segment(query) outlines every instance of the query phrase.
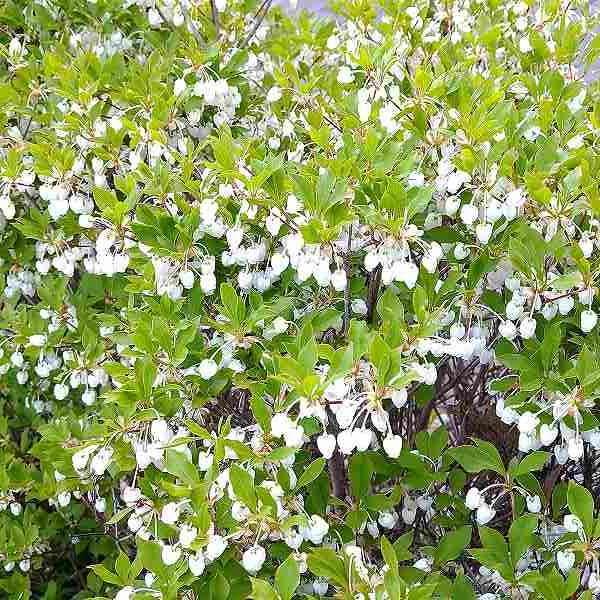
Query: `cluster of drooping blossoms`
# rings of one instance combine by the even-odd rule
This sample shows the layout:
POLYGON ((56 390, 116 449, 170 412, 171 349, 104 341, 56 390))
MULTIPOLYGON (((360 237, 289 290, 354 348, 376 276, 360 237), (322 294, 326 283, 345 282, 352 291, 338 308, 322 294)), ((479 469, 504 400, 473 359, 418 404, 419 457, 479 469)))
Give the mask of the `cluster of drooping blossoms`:
MULTIPOLYGON (((175 27, 180 27, 185 26, 191 31, 196 31, 196 24, 191 21, 189 11, 196 3, 189 0, 185 0, 149 2, 148 0, 126 0, 125 5, 130 6, 136 5, 145 10, 148 22, 151 27, 156 28, 166 25, 171 25, 175 27)), ((216 5, 219 12, 223 11, 226 5, 225 0, 217 0, 216 5)))
POLYGON ((420 239, 424 232, 412 224, 408 224, 402 232, 400 239, 389 237, 373 248, 368 249, 364 259, 364 266, 368 273, 381 266, 382 283, 388 285, 394 282, 402 282, 411 290, 415 285, 419 275, 419 265, 412 256, 410 246, 412 242, 420 250, 421 258, 420 265, 424 267, 428 272, 433 273, 437 270, 438 263, 443 256, 442 247, 436 242, 426 243, 420 239))
POLYGON ((600 449, 600 429, 596 427, 584 429, 583 418, 593 406, 592 400, 586 400, 579 389, 575 389, 569 393, 550 392, 536 400, 537 412, 526 410, 521 411, 521 406, 509 403, 509 398, 499 397, 496 404, 496 412, 503 422, 508 425, 516 424, 519 432, 519 449, 524 452, 541 449, 543 447, 552 447, 558 464, 565 464, 568 460, 577 461, 584 456, 584 443, 588 443, 593 450, 600 449))
MULTIPOLYGON (((36 534, 25 539, 12 540, 8 535, 7 542, 0 551, 0 567, 4 576, 8 577, 12 572, 26 574, 40 566, 44 553, 49 551, 48 545, 36 534)), ((25 498, 26 488, 5 488, 6 482, 2 482, 0 489, 0 514, 5 522, 15 522, 20 519, 31 519, 32 513, 32 508, 25 498)), ((29 482, 22 482, 25 487, 29 482)))
POLYGON ((505 307, 505 317, 500 324, 499 331, 500 335, 509 340, 514 340, 518 336, 525 340, 535 337, 538 323, 534 316, 539 313, 545 321, 552 321, 556 316, 567 317, 573 313, 578 306, 580 310, 579 321, 580 330, 584 333, 590 333, 595 327, 598 320, 598 314, 591 308, 596 292, 595 287, 583 287, 566 293, 555 289, 552 282, 561 278, 556 272, 549 272, 549 289, 544 291, 536 291, 533 287, 523 284, 519 276, 509 267, 496 277, 492 283, 500 292, 504 288, 510 297, 505 307))
MULTIPOLYGON (((49 549, 47 545, 43 543, 36 543, 23 550, 17 560, 13 560, 0 554, 0 559, 4 573, 8 576, 13 572, 17 571, 23 574, 26 574, 34 568, 34 563, 37 563, 49 549)), ((11 514, 18 517, 20 513, 13 512, 11 504, 11 514)))
MULTIPOLYGON (((545 523, 540 532, 544 545, 536 550, 529 550, 518 560, 515 571, 521 576, 529 572, 536 572, 543 555, 550 555, 554 558, 556 566, 563 575, 568 575, 576 564, 576 552, 582 545, 596 549, 599 541, 593 536, 588 535, 580 518, 574 514, 567 512, 563 518, 562 523, 554 523, 550 520, 545 523)), ((478 597, 484 600, 497 600, 499 594, 506 594, 515 589, 513 585, 502 576, 498 570, 482 566, 479 569, 481 588, 495 590, 484 594, 478 597)), ((595 596, 600 593, 600 572, 592 551, 586 558, 586 562, 590 562, 588 575, 582 579, 582 587, 588 590, 595 596)), ((483 499, 484 490, 480 491, 476 488, 471 488, 468 493, 467 504, 470 509, 478 505, 477 512, 482 506, 486 515, 490 508, 483 499)), ((527 496, 528 509, 534 514, 540 511, 540 503, 538 497, 527 496)), ((520 583, 518 587, 520 593, 531 594, 533 590, 525 583, 520 583)))
MULTIPOLYGON (((12 197, 20 193, 29 193, 33 188, 32 184, 35 180, 35 174, 31 169, 31 162, 30 157, 24 157, 22 163, 22 168, 13 174, 5 173, 0 178, 0 226, 3 230, 7 221, 11 221, 16 216, 16 206, 12 197)), ((18 128, 14 128, 11 132, 17 139, 21 137, 18 128)))
MULTIPOLYGON (((285 214, 278 209, 271 210, 264 218, 264 230, 279 243, 272 252, 268 252, 268 242, 264 239, 254 239, 246 226, 240 223, 229 228, 219 214, 220 205, 231 201, 234 196, 244 198, 248 195, 243 182, 238 180, 232 184, 219 184, 216 198, 203 200, 199 207, 201 221, 197 233, 200 245, 205 235, 217 238, 225 238, 227 246, 220 255, 220 262, 226 268, 237 268, 237 283, 240 290, 264 292, 271 288, 289 267, 294 271, 296 283, 314 282, 321 288, 331 287, 338 292, 345 291, 347 284, 347 274, 343 264, 343 249, 346 241, 343 234, 334 246, 306 243, 302 235, 296 229, 305 224, 308 219, 298 198, 291 193, 287 198, 285 214), (283 223, 288 220, 292 229, 283 223)), ((214 257, 209 257, 203 262, 200 284, 205 294, 214 291, 216 282, 212 273, 214 269, 214 257)), ((241 209, 243 215, 251 221, 258 220, 258 207, 243 199, 241 209)), ((163 258, 160 265, 168 264, 163 258)), ((210 171, 204 174, 210 178, 210 171)))
MULTIPOLYGON (((192 289, 198 275, 200 287, 205 294, 212 294, 216 288, 216 279, 214 274, 215 262, 213 255, 206 258, 191 260, 181 264, 167 258, 151 257, 155 276, 156 290, 159 295, 168 295, 171 299, 176 300, 182 297, 185 290, 192 289)), ((147 255, 152 256, 149 250, 147 255)))
POLYGON ((22 295, 28 297, 33 297, 40 280, 38 274, 26 269, 21 269, 9 272, 6 278, 3 294, 8 298, 17 298, 22 295))
MULTIPOLYGON (((303 508, 304 497, 300 494, 290 494, 298 482, 292 467, 295 455, 281 461, 279 468, 285 470, 289 479, 287 491, 283 489, 276 479, 264 478, 257 486, 261 491, 257 505, 249 508, 236 494, 231 467, 223 468, 212 482, 207 495, 210 511, 216 513, 220 504, 229 506, 231 518, 236 525, 227 530, 219 530, 213 521, 199 528, 197 517, 198 506, 187 497, 174 502, 167 497, 148 498, 137 485, 135 476, 131 482, 121 481, 119 502, 127 511, 126 527, 132 533, 146 540, 158 540, 161 546, 161 560, 167 567, 176 563, 184 556, 190 571, 194 576, 200 576, 208 565, 217 560, 232 543, 241 548, 241 563, 248 573, 255 574, 261 569, 267 557, 264 544, 281 540, 294 552, 302 573, 306 572, 306 554, 299 547, 305 542, 320 546, 328 536, 329 524, 318 514, 307 515, 303 508), (173 527, 177 533, 166 540, 157 537, 156 521, 173 527), (269 504, 275 508, 268 518, 257 515, 269 504)), ((192 462, 192 453, 187 444, 191 433, 180 426, 175 432, 165 419, 152 420, 142 434, 127 435, 134 449, 137 466, 136 475, 141 478, 145 470, 152 465, 159 470, 167 471, 169 458, 164 455, 169 451, 179 454, 192 462)), ((113 450, 107 445, 91 444, 77 450, 72 456, 73 467, 83 481, 97 481, 106 471, 113 460, 113 450)), ((233 428, 225 437, 226 442, 246 443, 258 453, 264 447, 262 434, 259 429, 248 439, 246 430, 233 428)), ((216 438, 206 437, 194 462, 201 473, 213 468, 216 438)), ((100 513, 106 512, 106 499, 90 491, 89 499, 94 501, 95 510, 100 513)), ((240 459, 232 447, 226 447, 224 458, 232 468, 239 469, 236 461, 240 459)), ((64 507, 72 497, 68 492, 59 495, 58 502, 64 507)), ((249 464, 245 470, 254 486, 255 471, 249 464)), ((146 584, 152 585, 154 574, 146 573, 146 584)), ((65 478, 59 473, 54 473, 58 482, 65 478)), ((322 583, 317 583, 315 589, 322 589, 322 583)), ((276 477, 277 471, 273 468, 272 475, 276 477)))
MULTIPOLYGON (((68 398, 72 390, 77 390, 77 395, 84 405, 91 406, 96 402, 99 390, 106 386, 109 381, 108 375, 100 365, 88 363, 84 355, 69 349, 57 352, 51 345, 50 338, 60 331, 76 331, 78 327, 77 311, 74 306, 63 305, 61 312, 45 308, 40 309, 39 317, 44 327, 42 332, 29 335, 23 344, 12 344, 12 350, 9 354, 0 348, 0 358, 6 359, 0 366, 0 371, 4 376, 13 369, 16 373, 16 382, 25 386, 33 373, 38 379, 38 387, 54 400, 61 402, 68 398), (31 360, 31 351, 37 351, 36 361, 31 360)), ((36 412, 52 412, 50 403, 44 400, 44 396, 37 394, 27 400, 36 412)))
MULTIPOLYGON (((544 329, 558 319, 573 322, 584 335, 592 333, 596 326, 599 317, 592 307, 597 290, 592 282, 585 283, 581 269, 594 252, 593 232, 582 236, 577 243, 577 248, 583 258, 578 262, 571 263, 567 268, 574 269, 572 280, 564 284, 564 278, 557 270, 550 270, 547 275, 547 289, 541 289, 536 281, 527 282, 528 274, 520 274, 508 263, 488 275, 488 287, 502 293, 507 300, 505 305, 504 316, 499 315, 498 334, 515 345, 520 340, 533 340, 542 338, 544 329)), ((600 429, 583 422, 595 403, 593 398, 586 397, 586 391, 579 385, 575 384, 571 387, 565 386, 560 390, 543 390, 525 401, 513 401, 510 395, 499 394, 496 404, 496 413, 506 425, 516 424, 519 432, 519 451, 528 452, 545 447, 552 447, 557 461, 562 465, 569 460, 578 461, 584 456, 584 443, 589 443, 592 449, 600 448, 600 429)), ((570 227, 573 234, 573 222, 570 227)))
POLYGON ((118 53, 124 52, 132 49, 133 45, 131 40, 120 30, 113 31, 110 35, 103 35, 91 29, 83 29, 72 34, 69 39, 69 45, 73 50, 83 49, 90 51, 100 57, 111 57, 118 53))
MULTIPOLYGON (((495 517, 497 504, 502 498, 506 498, 511 493, 509 488, 501 484, 492 484, 483 489, 473 487, 468 490, 465 500, 465 504, 469 510, 475 511, 476 522, 480 525, 484 525, 488 523, 495 517)), ((511 489, 522 495, 526 502, 527 510, 532 513, 537 514, 542 510, 542 501, 538 495, 532 494, 523 488, 516 486, 511 489)))
POLYGON ((591 591, 594 596, 600 594, 600 566, 594 555, 600 544, 595 530, 593 533, 587 532, 582 520, 575 514, 569 513, 564 516, 562 525, 556 526, 553 537, 555 554, 557 567, 565 574, 571 571, 576 561, 575 551, 582 545, 593 549, 591 553, 585 557, 586 562, 591 562, 585 587, 591 591))
MULTIPOLYGON (((179 98, 184 99, 188 96, 196 97, 202 100, 205 108, 215 111, 212 120, 216 128, 229 123, 234 119, 237 109, 241 103, 242 97, 237 87, 229 85, 226 79, 214 79, 208 74, 200 72, 194 85, 189 84, 184 76, 174 82, 174 94, 179 98)), ((189 113, 188 117, 191 122, 198 124, 203 114, 196 109, 189 113)))
MULTIPOLYGON (((33 161, 30 156, 22 156, 23 166, 16 175, 3 174, 0 203, 5 219, 13 219, 18 216, 15 201, 19 193, 36 198, 46 207, 52 221, 58 226, 63 218, 76 215, 81 229, 79 236, 50 235, 36 244, 36 271, 44 276, 53 268, 72 278, 80 264, 91 274, 111 276, 126 272, 130 258, 130 249, 138 245, 128 228, 128 219, 118 224, 94 211, 95 205, 91 192, 94 187, 106 188, 108 171, 125 176, 145 162, 154 167, 161 158, 173 163, 172 151, 187 152, 187 141, 207 134, 200 125, 208 113, 217 110, 213 117, 216 126, 232 121, 242 97, 236 88, 223 79, 213 80, 202 69, 195 83, 188 94, 199 99, 200 104, 181 116, 186 120, 175 119, 174 124, 166 131, 168 143, 164 144, 154 138, 153 132, 144 128, 150 126, 150 114, 143 126, 132 125, 124 111, 112 107, 104 119, 100 117, 93 122, 92 137, 78 135, 72 140, 79 153, 62 173, 50 176, 41 175, 42 186, 32 186, 36 176, 32 169, 33 161), (109 149, 112 137, 125 134, 139 140, 136 146, 118 148, 118 160, 106 161, 95 156, 95 149, 102 147, 109 149)), ((225 232, 225 225, 217 215, 218 205, 205 201, 201 206, 203 220, 199 234, 206 232, 219 237, 225 232)), ((86 107, 65 99, 58 104, 65 118, 82 115, 86 107)), ((71 45, 74 52, 83 53, 90 47, 91 40, 73 39, 71 45)), ((10 278, 7 282, 7 295, 14 295, 14 289, 21 287, 27 295, 31 288, 10 278)), ((174 92, 177 97, 188 93, 185 79, 181 78, 174 83, 174 92)), ((189 269, 183 268, 183 279, 190 289, 193 283, 189 269)), ((118 50, 125 53, 133 49, 129 43, 118 50)), ((68 140, 69 133, 65 129, 60 136, 68 140)), ((89 108, 93 107, 97 100, 93 100, 89 108)))
MULTIPOLYGON (((373 366, 368 361, 361 361, 353 374, 333 380, 326 387, 321 397, 311 400, 301 396, 290 404, 285 412, 276 413, 272 418, 270 434, 276 438, 282 438, 286 446, 294 448, 301 448, 307 438, 301 420, 313 417, 320 421, 323 431, 315 440, 320 453, 327 459, 331 458, 337 447, 343 455, 349 455, 356 451, 365 451, 372 447, 379 446, 377 434, 382 437, 381 445, 388 456, 397 459, 402 448, 402 437, 393 432, 390 422, 389 409, 400 409, 407 403, 408 395, 406 388, 378 388, 374 380, 373 366), (337 434, 332 433, 332 428, 337 434)), ((434 364, 420 364, 416 362, 409 364, 415 379, 431 383, 435 381, 436 374, 434 364)), ((321 368, 321 376, 326 377, 328 368, 321 368)))

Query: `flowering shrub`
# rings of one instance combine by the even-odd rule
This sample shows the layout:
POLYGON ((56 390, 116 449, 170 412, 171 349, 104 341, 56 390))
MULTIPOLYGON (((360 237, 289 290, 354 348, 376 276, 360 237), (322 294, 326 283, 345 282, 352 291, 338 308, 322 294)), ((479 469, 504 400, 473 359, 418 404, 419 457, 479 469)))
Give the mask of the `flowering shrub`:
POLYGON ((0 596, 15 599, 217 600, 323 598, 350 600, 590 599, 600 593, 599 457, 600 327, 597 323, 600 244, 600 89, 589 73, 600 49, 587 0, 334 1, 340 17, 324 19, 250 0, 5 0, 0 9, 0 245, 2 288, 0 323, 0 596))

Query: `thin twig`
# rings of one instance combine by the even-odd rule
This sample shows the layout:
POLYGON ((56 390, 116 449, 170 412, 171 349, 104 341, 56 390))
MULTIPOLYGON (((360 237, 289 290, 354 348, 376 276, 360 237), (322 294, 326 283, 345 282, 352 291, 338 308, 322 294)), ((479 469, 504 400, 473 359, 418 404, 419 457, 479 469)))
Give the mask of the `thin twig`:
POLYGON ((351 304, 350 299, 351 298, 350 291, 351 265, 351 252, 353 229, 352 223, 350 223, 348 229, 348 236, 347 249, 344 258, 344 265, 346 276, 346 285, 344 299, 343 334, 347 334, 349 325, 351 304))
POLYGON ((373 323, 375 318, 376 310, 376 306, 380 284, 381 282, 382 267, 380 263, 375 269, 368 274, 367 308, 367 317, 366 315, 367 322, 373 323))
POLYGON ((211 8, 212 21, 216 31, 216 37, 218 38, 220 34, 220 30, 219 19, 218 13, 215 0, 210 0, 211 8))
POLYGON ((188 10, 184 10, 184 16, 190 30, 197 41, 200 45, 204 45, 205 41, 201 33, 196 26, 196 25, 189 14, 188 10))
POLYGON ((262 4, 258 9, 256 13, 254 18, 255 24, 242 43, 240 47, 242 49, 246 47, 249 43, 262 23, 271 5, 273 0, 263 0, 262 4))

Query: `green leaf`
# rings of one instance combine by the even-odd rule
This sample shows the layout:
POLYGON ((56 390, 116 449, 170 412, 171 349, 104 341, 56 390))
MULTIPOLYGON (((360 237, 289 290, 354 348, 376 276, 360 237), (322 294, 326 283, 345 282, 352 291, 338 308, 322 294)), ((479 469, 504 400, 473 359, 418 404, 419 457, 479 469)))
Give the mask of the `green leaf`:
POLYGON ((375 334, 372 339, 369 349, 369 357, 377 372, 377 379, 378 383, 383 384, 386 380, 386 376, 390 367, 391 361, 390 356, 391 350, 387 344, 379 334, 375 334))
POLYGON ((546 326, 542 343, 539 351, 542 364, 546 372, 548 371, 560 347, 562 336, 562 332, 560 323, 551 323, 546 326))
POLYGON ((363 321, 359 321, 355 319, 352 319, 349 326, 348 339, 351 341, 353 350, 353 359, 356 361, 363 357, 367 353, 369 346, 369 330, 367 324, 363 321))
POLYGON ((136 541, 138 552, 138 556, 144 568, 160 577, 165 577, 167 570, 162 560, 161 553, 161 546, 156 542, 150 542, 137 537, 136 541))
POLYGON ((413 310, 416 317, 419 323, 423 323, 427 318, 428 313, 427 309, 428 305, 428 299, 427 294, 424 288, 418 285, 414 289, 412 298, 413 310))
POLYGON ((463 241, 464 237, 463 233, 457 228, 446 226, 440 226, 429 229, 424 232, 424 238, 428 240, 435 241, 442 243, 454 243, 463 241))
POLYGON ((467 284, 471 289, 475 288, 483 276, 494 269, 498 259, 492 259, 487 251, 480 253, 470 266, 467 273, 467 284))
POLYGON ((254 600, 280 600, 280 598, 276 592, 273 588, 268 582, 259 579, 251 578, 252 591, 250 597, 254 600))
POLYGON ((503 577, 508 580, 512 580, 514 573, 508 545, 502 534, 495 530, 481 525, 478 530, 483 547, 482 549, 470 549, 470 554, 479 562, 488 568, 498 570, 503 577))
POLYGON ((130 565, 128 557, 126 556, 124 552, 120 551, 118 556, 115 562, 115 570, 122 580, 127 581, 129 574, 131 565, 130 565))
POLYGON ((470 581, 463 575, 457 575, 453 583, 451 593, 450 600, 475 600, 476 596, 472 585, 470 581))
POLYGON ((232 439, 223 439, 223 445, 233 451, 239 460, 249 460, 254 458, 254 454, 252 450, 249 445, 245 443, 238 440, 232 439))
POLYGON ((308 468, 304 470, 298 479, 296 489, 307 486, 319 476, 323 470, 326 464, 325 458, 321 457, 311 463, 308 468))
POLYGON ((252 511, 256 511, 257 503, 256 494, 252 477, 248 472, 240 467, 236 464, 231 464, 229 471, 229 477, 235 496, 252 511))
POLYGON ((448 533, 442 537, 434 553, 434 560, 437 565, 443 565, 449 561, 455 560, 464 550, 471 540, 472 530, 472 526, 464 526, 448 533))
POLYGON ((352 490, 354 497, 359 501, 364 499, 369 492, 372 470, 371 463, 368 456, 359 453, 352 456, 349 466, 349 477, 352 490))
POLYGON ((567 291, 580 286, 582 282, 582 276, 578 271, 574 271, 569 273, 559 276, 552 280, 550 284, 552 288, 558 291, 567 291))
POLYGON ((540 451, 535 451, 525 456, 517 466, 509 473, 514 477, 518 477, 527 473, 541 470, 547 462, 550 455, 548 452, 540 451))
POLYGON ((117 204, 118 200, 115 193, 113 191, 100 187, 93 187, 92 191, 95 204, 103 213, 107 214, 111 214, 111 212, 117 204))
POLYGON ((385 588, 390 598, 399 598, 403 597, 405 592, 406 586, 400 577, 398 573, 388 570, 384 576, 384 582, 385 588))
POLYGON ((105 523, 108 525, 112 525, 116 524, 135 509, 128 507, 119 510, 105 523))
POLYGON ((594 500, 592 494, 584 487, 579 485, 573 481, 569 481, 567 493, 567 501, 569 510, 581 520, 584 530, 588 537, 591 537, 594 527, 594 500))
POLYGON ((265 460, 266 459, 273 462, 279 462, 288 458, 294 455, 297 451, 297 449, 283 446, 274 449, 265 456, 265 460))
POLYGON ((409 592, 407 596, 407 600, 428 600, 432 598, 437 589, 437 584, 422 584, 412 588, 409 592))
MULTIPOLYGON (((266 514, 273 518, 277 516, 277 505, 273 497, 266 488, 260 486, 254 487, 258 502, 262 505, 260 508, 260 514, 266 514)), ((278 476, 284 473, 287 475, 287 471, 283 470, 279 470, 278 476)), ((287 486, 281 486, 286 490, 287 486)))
POLYGON ((394 547, 385 536, 381 536, 381 552, 385 562, 388 567, 392 572, 397 573, 398 571, 398 558, 394 547))
POLYGON ((524 574, 521 578, 523 584, 531 586, 535 591, 539 593, 544 600, 565 600, 573 596, 570 594, 565 594, 565 582, 555 566, 550 569, 545 569, 543 573, 532 571, 524 574))
POLYGON ((185 419, 186 426, 192 434, 196 435, 204 440, 213 440, 213 436, 208 432, 208 430, 201 426, 196 422, 190 419, 185 419))
POLYGON ((255 419, 264 431, 270 431, 271 416, 271 412, 268 408, 262 393, 253 393, 250 398, 250 406, 255 419))
MULTIPOLYGON (((228 580, 222 572, 216 572, 209 583, 209 598, 212 600, 228 600, 230 597, 231 586, 228 580)), ((175 596, 172 600, 176 600, 175 596)))
POLYGON ((293 555, 291 553, 286 560, 279 566, 275 574, 275 587, 282 600, 291 600, 296 590, 300 583, 300 576, 298 564, 293 555))
POLYGON ((101 580, 107 583, 114 585, 121 586, 127 583, 127 580, 123 581, 123 578, 113 573, 107 569, 104 565, 100 564, 96 564, 89 567, 101 580))
POLYGON ((166 451, 165 462, 165 470, 169 473, 175 476, 186 484, 192 486, 200 483, 200 479, 197 467, 192 464, 184 453, 172 448, 168 448, 166 451))
POLYGON ((245 316, 245 306, 243 300, 238 295, 233 286, 227 283, 223 283, 220 287, 220 294, 222 305, 224 315, 229 318, 231 325, 235 328, 239 328, 245 316))
POLYGON ((151 397, 153 385, 156 378, 157 370, 151 358, 140 358, 135 362, 136 379, 139 398, 146 401, 151 397))
POLYGON ((414 535, 414 531, 410 530, 399 537, 393 544, 396 555, 399 561, 409 560, 414 556, 410 550, 413 542, 414 535))
POLYGON ((514 521, 511 525, 509 529, 510 553, 513 567, 516 568, 518 562, 534 542, 534 537, 533 533, 537 526, 538 518, 534 515, 523 515, 514 521))
POLYGON ((411 219, 415 215, 421 212, 425 211, 431 200, 433 195, 433 188, 429 186, 425 186, 417 188, 412 188, 408 195, 408 208, 407 206, 408 219, 411 219))
POLYGON ((394 294, 392 290, 388 287, 379 299, 376 306, 378 314, 383 321, 388 321, 404 320, 404 306, 399 298, 394 294))
POLYGON ((461 446, 449 449, 447 452, 451 457, 459 463, 464 470, 470 473, 477 473, 486 470, 491 470, 501 475, 505 475, 505 469, 501 458, 496 448, 487 442, 479 440, 475 440, 476 446, 461 446))
POLYGON ((307 563, 310 570, 315 576, 324 578, 342 587, 346 587, 346 574, 343 561, 334 550, 327 548, 319 548, 312 551, 308 556, 307 563))

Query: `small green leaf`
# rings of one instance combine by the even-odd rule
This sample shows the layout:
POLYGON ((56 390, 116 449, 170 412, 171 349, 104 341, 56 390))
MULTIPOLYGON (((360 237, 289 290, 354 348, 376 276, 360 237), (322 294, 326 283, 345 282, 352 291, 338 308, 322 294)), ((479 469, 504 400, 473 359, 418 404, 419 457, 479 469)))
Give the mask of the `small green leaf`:
POLYGON ((517 466, 511 472, 511 476, 516 477, 521 476, 528 473, 541 470, 546 463, 550 455, 548 452, 540 451, 535 451, 525 456, 517 466))
POLYGON ((89 567, 101 580, 105 582, 113 585, 122 586, 124 582, 122 577, 111 572, 105 566, 101 564, 93 565, 89 567))
POLYGON ((307 486, 319 476, 323 470, 326 464, 326 460, 322 456, 314 461, 303 471, 298 480, 296 487, 296 489, 307 486))
POLYGON ((311 572, 318 577, 322 577, 342 587, 346 587, 346 574, 343 561, 334 550, 327 548, 319 548, 312 551, 309 555, 307 561, 308 566, 311 572))
POLYGON ((241 325, 246 313, 244 302, 238 295, 233 286, 227 283, 223 283, 220 287, 220 294, 223 311, 226 317, 228 317, 233 327, 237 328, 241 325))
POLYGON ((472 585, 470 581, 463 575, 458 575, 454 581, 451 592, 451 600, 475 600, 476 596, 472 585))
POLYGON ((496 448, 488 442, 484 442, 480 440, 475 440, 476 446, 461 446, 449 449, 447 452, 451 457, 459 463, 464 470, 470 473, 477 473, 486 470, 491 470, 496 472, 501 475, 505 475, 505 469, 501 458, 496 448))
POLYGON ((187 485, 193 486, 200 483, 200 479, 198 469, 192 464, 184 453, 172 448, 166 449, 165 470, 169 473, 175 476, 187 485))
POLYGON ((268 453, 265 457, 265 459, 274 462, 279 462, 288 458, 292 456, 297 452, 296 448, 283 446, 274 449, 268 453))
POLYGON ((524 515, 513 521, 509 529, 510 552, 512 563, 515 568, 522 557, 534 542, 534 537, 533 533, 537 526, 538 518, 534 515, 524 515))
POLYGON ((121 551, 118 556, 115 562, 115 570, 122 580, 127 581, 129 574, 130 570, 130 566, 129 560, 125 553, 121 551))
POLYGON ((469 543, 471 539, 472 530, 472 526, 463 526, 456 530, 448 533, 442 537, 434 553, 434 557, 436 564, 443 565, 448 562, 455 559, 459 556, 469 543))
POLYGON ((161 553, 161 548, 158 543, 144 540, 138 537, 136 541, 138 551, 138 555, 141 562, 145 569, 152 572, 160 577, 165 577, 167 570, 162 560, 161 553))
POLYGON ((251 578, 252 591, 249 597, 253 600, 281 600, 277 593, 269 583, 263 580, 251 578))
POLYGON ((300 576, 298 564, 293 555, 291 553, 286 560, 279 566, 275 574, 275 587, 282 600, 291 600, 300 582, 300 576))
POLYGON ((250 405, 254 416, 257 422, 264 431, 270 431, 271 413, 264 399, 263 393, 253 393, 250 398, 250 405))
POLYGON ((257 504, 256 494, 252 477, 248 472, 240 467, 236 464, 231 464, 229 471, 229 477, 235 496, 249 508, 254 511, 256 510, 257 504))
POLYGON ((372 471, 372 467, 369 458, 365 455, 361 453, 351 456, 349 467, 349 477, 352 490, 354 496, 358 501, 365 499, 369 491, 372 471))
POLYGON ((567 493, 567 501, 570 511, 581 520, 585 532, 589 537, 593 533, 594 525, 594 500, 592 494, 584 487, 579 485, 573 481, 569 481, 567 493))

